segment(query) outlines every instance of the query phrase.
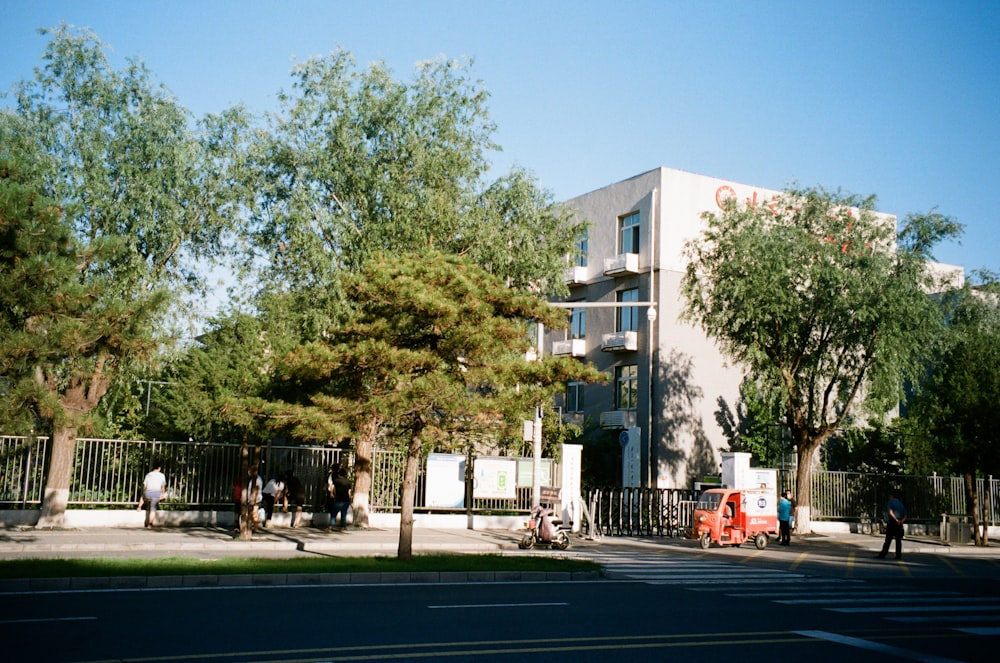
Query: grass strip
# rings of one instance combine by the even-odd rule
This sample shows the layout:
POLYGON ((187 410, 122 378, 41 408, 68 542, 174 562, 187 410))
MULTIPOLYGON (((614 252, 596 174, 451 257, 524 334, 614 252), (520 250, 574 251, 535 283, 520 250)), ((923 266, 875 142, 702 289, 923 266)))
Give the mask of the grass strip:
POLYGON ((253 558, 225 558, 205 560, 185 557, 145 558, 32 558, 0 560, 0 578, 37 578, 203 575, 318 573, 412 572, 534 571, 563 572, 600 571, 600 565, 591 561, 540 556, 430 554, 413 556, 408 562, 392 557, 253 558))

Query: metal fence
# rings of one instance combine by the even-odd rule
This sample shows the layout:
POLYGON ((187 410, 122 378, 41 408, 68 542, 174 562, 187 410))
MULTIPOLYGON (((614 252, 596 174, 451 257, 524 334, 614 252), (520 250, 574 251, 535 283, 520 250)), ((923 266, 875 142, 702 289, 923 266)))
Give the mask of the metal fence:
MULTIPOLYGON (((68 500, 70 508, 119 508, 136 504, 144 477, 155 458, 169 478, 162 509, 216 509, 229 507, 233 501, 233 485, 241 470, 241 449, 239 444, 78 438, 68 500)), ((49 439, 45 437, 0 436, 0 508, 38 508, 44 495, 49 439)), ((267 445, 261 448, 260 475, 266 480, 290 469, 302 481, 306 494, 306 508, 315 511, 325 509, 327 476, 331 466, 354 463, 351 452, 332 447, 267 445)), ((373 454, 370 505, 374 511, 397 511, 400 507, 400 491, 405 463, 405 454, 392 450, 375 450, 373 454)), ((515 498, 475 498, 471 507, 476 512, 528 512, 532 502, 531 474, 518 477, 515 498)), ((426 507, 426 466, 422 462, 418 476, 415 509, 448 511, 426 507)), ((557 477, 556 464, 547 458, 550 477, 557 477)), ((518 471, 523 472, 524 463, 517 463, 518 471)))
MULTIPOLYGON (((241 468, 239 444, 78 438, 68 504, 72 508, 119 508, 137 503, 142 481, 153 457, 159 460, 170 480, 164 509, 219 509, 232 505, 233 483, 241 468)), ((812 474, 811 519, 879 522, 891 489, 901 490, 911 522, 940 522, 942 514, 967 514, 964 486, 961 477, 889 475, 818 471, 812 474)), ((607 535, 670 535, 690 527, 696 491, 688 490, 624 488, 591 489, 584 498, 596 529, 607 535)), ((50 440, 46 437, 0 436, 0 508, 37 508, 43 499, 50 440)), ((265 479, 291 469, 305 486, 307 509, 324 509, 326 477, 330 466, 354 462, 350 452, 331 447, 269 445, 262 448, 261 474, 265 479)), ((399 510, 405 454, 390 450, 374 451, 370 505, 375 512, 399 510)), ((514 499, 475 499, 471 507, 475 512, 518 513, 530 511, 532 493, 530 477, 519 476, 514 499)), ((990 477, 977 480, 981 521, 994 526, 1000 518, 1000 480, 990 477)), ((426 465, 420 464, 414 508, 426 511, 449 511, 426 506, 426 465)), ((795 472, 779 472, 779 486, 795 489, 795 472)), ((555 463, 548 459, 550 477, 559 477, 555 463)), ((518 463, 519 474, 525 464, 518 463)))
MULTIPOLYGON (((961 477, 865 474, 852 472, 816 471, 811 476, 811 518, 817 520, 840 520, 877 522, 882 520, 890 491, 897 490, 906 505, 908 522, 939 523, 943 514, 967 514, 967 507, 964 483, 961 477)), ((979 504, 979 521, 995 525, 1000 518, 1000 479, 988 477, 976 479, 976 489, 981 498, 979 504)), ((795 490, 795 477, 793 472, 782 472, 779 481, 781 486, 795 490)))

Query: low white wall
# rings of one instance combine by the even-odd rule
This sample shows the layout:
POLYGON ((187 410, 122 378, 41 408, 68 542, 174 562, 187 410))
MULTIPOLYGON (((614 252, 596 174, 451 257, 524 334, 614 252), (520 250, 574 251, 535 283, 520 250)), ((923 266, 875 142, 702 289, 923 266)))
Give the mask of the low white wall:
MULTIPOLYGON (((470 528, 470 518, 464 514, 414 514, 414 527, 422 528, 487 530, 491 529, 514 530, 523 529, 528 516, 487 516, 473 515, 470 528)), ((110 527, 115 528, 143 528, 145 513, 134 510, 66 510, 63 526, 70 528, 110 527)), ((200 526, 235 527, 234 513, 230 511, 206 511, 157 511, 157 523, 170 526, 200 526)), ((0 527, 31 527, 37 522, 39 510, 0 510, 0 527)), ((399 513, 376 513, 369 516, 370 525, 375 528, 398 529, 400 520, 399 513)), ((329 515, 325 513, 313 514, 304 511, 300 523, 305 526, 314 525, 324 527, 329 524, 329 515)), ((272 521, 277 526, 290 526, 292 514, 279 511, 273 514, 272 521)))

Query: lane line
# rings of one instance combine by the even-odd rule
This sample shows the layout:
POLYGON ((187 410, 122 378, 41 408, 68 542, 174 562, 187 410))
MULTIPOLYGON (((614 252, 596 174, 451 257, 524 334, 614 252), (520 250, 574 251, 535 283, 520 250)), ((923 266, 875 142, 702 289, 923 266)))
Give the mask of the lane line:
POLYGON ((800 553, 796 560, 789 566, 790 570, 795 570, 808 556, 808 552, 800 553))
POLYGON ((956 660, 922 653, 861 639, 818 630, 793 631, 798 634, 827 641, 895 656, 924 663, 958 663, 956 660))
POLYGON ((964 573, 952 562, 945 557, 940 555, 934 556, 941 562, 948 566, 952 571, 958 575, 964 575, 964 573))
POLYGON ((541 607, 564 606, 570 605, 566 602, 534 602, 532 603, 508 603, 486 604, 457 604, 435 605, 428 605, 427 609, 456 609, 479 608, 498 608, 521 607, 541 607))
POLYGON ((97 616, 80 616, 82 617, 40 618, 26 618, 18 619, 0 620, 0 625, 12 624, 35 623, 63 622, 70 621, 97 621, 97 616))

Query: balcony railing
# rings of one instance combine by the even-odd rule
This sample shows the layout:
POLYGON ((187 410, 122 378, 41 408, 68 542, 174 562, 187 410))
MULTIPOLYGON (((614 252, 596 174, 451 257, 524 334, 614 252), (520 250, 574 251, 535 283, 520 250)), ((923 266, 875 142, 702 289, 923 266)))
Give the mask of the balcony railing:
POLYGON ((604 260, 604 275, 632 274, 639 274, 639 255, 635 253, 624 253, 604 260))
POLYGON ((606 334, 602 336, 601 350, 605 352, 615 352, 634 351, 638 350, 637 331, 623 331, 606 334))

